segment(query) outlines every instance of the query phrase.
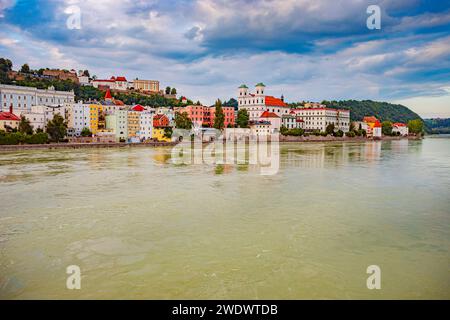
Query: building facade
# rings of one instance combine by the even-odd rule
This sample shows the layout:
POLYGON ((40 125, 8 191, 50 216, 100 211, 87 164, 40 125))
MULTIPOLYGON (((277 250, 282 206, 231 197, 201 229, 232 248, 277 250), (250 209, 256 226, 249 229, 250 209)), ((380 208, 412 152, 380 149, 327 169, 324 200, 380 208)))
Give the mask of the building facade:
POLYGON ((160 85, 159 81, 153 80, 143 80, 135 79, 137 80, 133 80, 133 86, 134 90, 142 91, 146 91, 154 93, 158 93, 160 90, 160 85))
POLYGON ((7 131, 11 129, 17 129, 20 121, 20 118, 16 115, 11 112, 12 110, 8 111, 10 112, 0 112, 0 130, 7 131))
POLYGON ((392 127, 392 131, 393 133, 397 133, 402 136, 406 136, 409 134, 409 130, 407 125, 403 123, 393 123, 392 127))
POLYGON ((91 112, 90 105, 82 104, 75 104, 69 112, 68 127, 68 136, 80 136, 82 129, 86 128, 90 129, 91 121, 91 112))
MULTIPOLYGON (((189 118, 192 122, 194 127, 211 127, 214 125, 215 117, 215 106, 189 105, 185 107, 179 107, 175 109, 175 112, 182 113, 186 112, 189 118)), ((233 107, 222 106, 222 108, 224 115, 224 127, 235 126, 235 111, 233 107)))
POLYGON ((22 117, 23 116, 30 121, 30 125, 32 126, 34 130, 40 129, 45 131, 48 122, 51 121, 56 114, 61 115, 67 122, 69 119, 72 106, 73 105, 67 104, 62 105, 64 106, 59 106, 55 107, 39 105, 37 106, 32 106, 30 111, 22 113, 22 117))
POLYGON ((147 140, 152 138, 153 120, 154 113, 150 111, 144 111, 140 113, 139 126, 140 126, 138 134, 140 140, 143 141, 147 140))
POLYGON ((75 95, 73 91, 57 91, 52 87, 45 89, 39 89, 32 87, 28 87, 8 85, 0 84, 0 101, 1 111, 9 111, 9 109, 12 105, 15 114, 19 115, 25 112, 30 112, 32 106, 40 105, 51 106, 56 106, 75 102, 75 95))
POLYGON ((290 109, 286 103, 284 103, 284 97, 278 98, 271 96, 265 95, 265 85, 262 83, 258 83, 255 87, 255 93, 251 93, 246 85, 244 84, 239 87, 238 94, 238 109, 246 109, 249 115, 249 121, 258 121, 264 111, 268 111, 272 112, 276 114, 280 117, 284 114, 289 114, 290 109))
POLYGON ((350 110, 328 108, 324 107, 319 107, 315 108, 302 108, 292 109, 295 115, 304 122, 304 130, 311 131, 318 130, 325 133, 326 127, 330 124, 334 124, 336 130, 342 130, 344 133, 349 131, 350 123, 350 110))

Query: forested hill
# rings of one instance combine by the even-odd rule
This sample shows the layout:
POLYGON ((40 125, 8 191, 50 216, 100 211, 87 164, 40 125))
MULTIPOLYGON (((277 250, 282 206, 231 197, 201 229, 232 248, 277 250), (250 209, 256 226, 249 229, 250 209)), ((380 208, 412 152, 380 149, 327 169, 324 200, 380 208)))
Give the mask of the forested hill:
POLYGON ((380 102, 369 100, 357 101, 359 100, 344 100, 340 101, 323 101, 322 103, 330 107, 340 109, 349 109, 351 113, 351 121, 361 121, 366 116, 374 116, 383 121, 387 121, 407 123, 409 120, 422 119, 419 115, 402 105, 398 104, 393 104, 385 102, 380 102))

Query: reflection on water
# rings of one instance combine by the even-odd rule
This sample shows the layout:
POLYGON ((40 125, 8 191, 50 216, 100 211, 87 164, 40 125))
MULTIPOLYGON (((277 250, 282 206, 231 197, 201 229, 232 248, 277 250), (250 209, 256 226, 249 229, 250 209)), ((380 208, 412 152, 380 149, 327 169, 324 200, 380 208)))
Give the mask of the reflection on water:
POLYGON ((450 298, 449 280, 450 164, 450 139, 426 139, 422 141, 403 140, 360 143, 289 143, 280 145, 280 168, 276 175, 262 177, 260 168, 253 164, 172 164, 170 148, 105 149, 26 151, 0 154, 0 190, 2 197, 0 216, 0 298, 289 298, 450 298), (79 265, 82 272, 82 290, 65 290, 65 267, 74 264, 79 265), (382 290, 366 289, 366 267, 372 264, 380 265, 382 272, 382 290))

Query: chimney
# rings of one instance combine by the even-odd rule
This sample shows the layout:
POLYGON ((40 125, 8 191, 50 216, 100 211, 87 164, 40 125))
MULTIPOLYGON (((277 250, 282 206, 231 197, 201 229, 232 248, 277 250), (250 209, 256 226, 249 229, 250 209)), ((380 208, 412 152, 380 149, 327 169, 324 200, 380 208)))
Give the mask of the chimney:
POLYGON ((12 115, 13 111, 13 104, 11 104, 9 110, 9 111, 12 115))

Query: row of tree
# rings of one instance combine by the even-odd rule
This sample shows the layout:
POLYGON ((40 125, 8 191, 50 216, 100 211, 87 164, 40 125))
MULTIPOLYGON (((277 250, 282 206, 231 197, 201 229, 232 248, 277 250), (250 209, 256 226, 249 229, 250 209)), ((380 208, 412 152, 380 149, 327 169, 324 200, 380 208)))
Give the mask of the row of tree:
POLYGON ((67 124, 62 116, 57 113, 47 124, 45 133, 40 127, 35 132, 29 120, 22 115, 17 128, 13 128, 6 126, 6 131, 0 129, 0 144, 44 144, 50 141, 53 142, 59 142, 64 141, 67 134, 67 124))

